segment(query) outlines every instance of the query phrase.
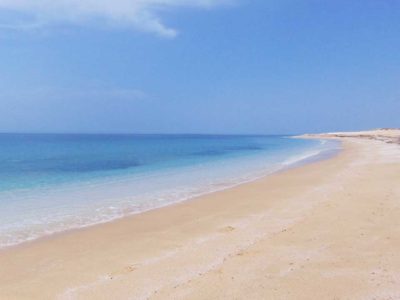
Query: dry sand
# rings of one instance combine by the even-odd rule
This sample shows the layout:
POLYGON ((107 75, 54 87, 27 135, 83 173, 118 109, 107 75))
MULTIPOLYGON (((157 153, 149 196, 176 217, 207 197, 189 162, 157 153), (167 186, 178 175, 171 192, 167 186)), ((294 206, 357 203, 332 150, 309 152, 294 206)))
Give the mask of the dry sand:
POLYGON ((215 193, 182 203, 113 222, 81 230, 69 232, 0 251, 0 299, 308 299, 400 299, 400 146, 396 144, 400 131, 386 130, 378 134, 362 133, 322 135, 327 138, 340 138, 343 142, 343 151, 336 157, 283 172, 227 190, 215 193))

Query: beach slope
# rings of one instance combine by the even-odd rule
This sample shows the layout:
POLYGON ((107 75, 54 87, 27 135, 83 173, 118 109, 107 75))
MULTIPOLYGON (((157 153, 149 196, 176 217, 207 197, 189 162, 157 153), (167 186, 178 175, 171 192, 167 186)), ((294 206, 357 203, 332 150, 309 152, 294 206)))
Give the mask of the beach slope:
POLYGON ((278 173, 252 182, 185 202, 109 223, 57 235, 0 251, 0 299, 400 299, 400 144, 400 130, 379 130, 367 132, 308 135, 303 138, 334 138, 342 141, 343 150, 335 157, 278 173))

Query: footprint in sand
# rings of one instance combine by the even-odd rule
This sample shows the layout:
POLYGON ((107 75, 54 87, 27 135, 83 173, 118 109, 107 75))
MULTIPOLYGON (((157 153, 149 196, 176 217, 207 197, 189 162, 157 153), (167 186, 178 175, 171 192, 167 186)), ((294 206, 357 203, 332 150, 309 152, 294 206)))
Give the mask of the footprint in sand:
POLYGON ((137 268, 137 266, 135 265, 130 265, 121 270, 117 271, 114 272, 109 275, 110 279, 112 279, 118 276, 125 275, 130 273, 136 270, 137 268))
POLYGON ((222 228, 218 231, 223 232, 231 232, 235 230, 235 227, 231 226, 227 226, 222 228))

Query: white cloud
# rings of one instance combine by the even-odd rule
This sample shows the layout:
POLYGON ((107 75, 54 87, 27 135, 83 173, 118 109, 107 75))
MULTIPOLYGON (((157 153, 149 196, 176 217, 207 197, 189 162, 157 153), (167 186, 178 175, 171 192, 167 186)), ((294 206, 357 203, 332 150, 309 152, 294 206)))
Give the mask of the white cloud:
POLYGON ((109 26, 130 28, 155 33, 164 37, 176 37, 177 31, 173 28, 169 27, 163 23, 159 15, 160 11, 172 8, 186 7, 209 8, 223 3, 231 2, 231 0, 0 0, 0 27, 7 28, 19 28, 21 29, 41 27, 59 23, 64 24, 75 24, 82 25, 88 23, 95 23, 100 22, 109 26), (5 15, 7 15, 7 21, 2 20, 5 15))

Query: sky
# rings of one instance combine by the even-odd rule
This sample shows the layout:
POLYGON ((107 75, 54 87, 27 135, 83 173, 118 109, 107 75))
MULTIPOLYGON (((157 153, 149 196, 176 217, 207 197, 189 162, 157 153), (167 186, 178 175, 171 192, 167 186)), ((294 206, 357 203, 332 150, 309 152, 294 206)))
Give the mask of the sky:
POLYGON ((159 0, 0 0, 0 132, 125 133, 178 133, 281 134, 369 129, 381 127, 400 127, 400 1, 395 0, 159 0))

